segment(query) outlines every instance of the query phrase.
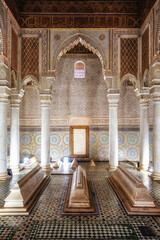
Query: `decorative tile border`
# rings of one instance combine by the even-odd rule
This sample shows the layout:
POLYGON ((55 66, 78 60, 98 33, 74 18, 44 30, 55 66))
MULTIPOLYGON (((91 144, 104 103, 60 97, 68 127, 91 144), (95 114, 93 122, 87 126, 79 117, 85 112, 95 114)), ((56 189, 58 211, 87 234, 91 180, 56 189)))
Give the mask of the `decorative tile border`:
MULTIPOLYGON (((140 149, 140 132, 137 130, 130 129, 132 130, 120 130, 118 134, 118 144, 119 148, 118 151, 119 157, 118 155, 120 161, 126 160, 135 161, 139 161, 140 149)), ((96 130, 91 129, 89 133, 89 148, 90 158, 101 161, 105 161, 109 159, 109 131, 102 129, 94 129, 96 130)), ((20 154, 21 160, 25 156, 35 155, 36 157, 40 159, 41 151, 41 133, 38 128, 36 131, 30 130, 25 131, 21 130, 20 133, 20 154)), ((65 156, 69 156, 69 129, 55 129, 51 130, 50 135, 50 155, 55 161, 65 156)), ((150 160, 152 160, 152 131, 150 131, 149 144, 150 142, 150 160)), ((8 147, 7 150, 7 155, 9 155, 10 149, 10 133, 8 133, 7 140, 8 147)))

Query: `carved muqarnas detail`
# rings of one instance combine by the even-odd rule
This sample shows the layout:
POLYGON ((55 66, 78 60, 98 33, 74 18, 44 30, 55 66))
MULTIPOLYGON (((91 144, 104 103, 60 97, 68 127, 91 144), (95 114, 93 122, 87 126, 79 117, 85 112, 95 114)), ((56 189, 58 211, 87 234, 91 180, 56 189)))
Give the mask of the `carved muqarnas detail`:
POLYGON ((57 61, 55 62, 59 63, 58 62, 62 56, 68 52, 72 49, 79 44, 80 44, 90 51, 91 52, 96 55, 98 55, 96 56, 100 59, 102 66, 102 68, 104 68, 104 64, 103 59, 99 51, 92 46, 80 37, 66 47, 60 51, 57 57, 57 61))

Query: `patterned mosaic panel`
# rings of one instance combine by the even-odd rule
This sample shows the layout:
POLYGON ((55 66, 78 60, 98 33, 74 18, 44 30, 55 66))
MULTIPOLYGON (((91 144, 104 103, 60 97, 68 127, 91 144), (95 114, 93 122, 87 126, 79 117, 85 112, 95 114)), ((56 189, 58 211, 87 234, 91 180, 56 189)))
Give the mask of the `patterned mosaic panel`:
POLYGON ((93 159, 104 160, 108 160, 109 156, 109 132, 105 131, 90 131, 90 157, 93 159))
POLYGON ((124 75, 129 74, 131 74, 135 76, 137 79, 138 65, 138 39, 136 38, 121 38, 121 72, 121 79, 124 75))
MULTIPOLYGON (((41 153, 41 133, 37 131, 32 131, 28 132, 21 132, 20 135, 20 144, 21 159, 25 156, 35 155, 36 157, 40 159, 41 153)), ((62 132, 51 132, 50 135, 50 156, 55 160, 61 159, 64 156, 69 156, 69 132, 65 131, 60 131, 62 132)), ((8 143, 9 141, 9 135, 8 137, 8 143)))
POLYGON ((12 69, 17 73, 17 67, 18 61, 17 63, 18 59, 18 37, 16 33, 12 27, 12 43, 11 62, 12 69))
POLYGON ((22 37, 22 72, 22 80, 25 76, 29 75, 32 75, 39 79, 39 39, 36 37, 22 37))
MULTIPOLYGON (((119 156, 119 160, 125 160, 138 161, 139 159, 140 149, 139 151, 140 145, 140 132, 138 131, 119 131, 118 136, 118 142, 119 150, 118 148, 119 153, 118 158, 119 156)), ((109 132, 107 131, 101 132, 103 131, 91 131, 90 134, 90 157, 96 160, 108 160, 109 156, 109 132)), ((152 158, 152 132, 150 132, 150 140, 149 138, 150 144, 150 161, 152 158)))
POLYGON ((143 75, 145 70, 148 69, 149 69, 149 28, 147 28, 143 34, 142 37, 142 77, 143 75))
POLYGON ((52 158, 52 160, 56 160, 55 161, 62 158, 64 156, 69 156, 69 132, 63 131, 59 132, 51 132, 50 137, 50 155, 52 158))
MULTIPOLYGON (((140 146, 140 131, 119 131, 118 135, 119 155, 119 160, 121 161, 123 160, 138 161, 140 152, 139 150, 140 146)), ((90 131, 89 140, 90 158, 97 160, 104 161, 109 159, 109 131, 90 131)), ((41 133, 38 131, 34 131, 26 132, 24 131, 20 133, 20 154, 22 160, 26 156, 34 155, 40 159, 41 153, 41 133)), ((69 131, 62 131, 56 132, 54 131, 50 133, 50 155, 54 161, 60 159, 64 156, 69 156, 69 131)), ((150 132, 149 140, 150 148, 150 160, 152 160, 152 132, 150 132)), ((7 155, 10 156, 10 133, 8 133, 7 140, 7 155)))
POLYGON ((85 221, 85 222, 81 221, 78 225, 75 221, 68 222, 64 221, 58 221, 54 220, 56 221, 51 221, 35 222, 35 223, 32 229, 29 239, 87 239, 120 239, 132 239, 137 239, 137 236, 132 226, 128 224, 125 224, 121 225, 115 224, 113 225, 104 223, 100 224, 99 224, 97 229, 96 230, 95 225, 96 224, 85 221))

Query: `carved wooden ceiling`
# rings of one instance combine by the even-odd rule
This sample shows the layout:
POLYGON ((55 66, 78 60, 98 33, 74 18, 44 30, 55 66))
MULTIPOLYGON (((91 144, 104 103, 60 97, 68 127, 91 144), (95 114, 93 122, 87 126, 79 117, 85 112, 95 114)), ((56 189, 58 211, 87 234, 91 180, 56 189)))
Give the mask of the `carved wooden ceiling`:
POLYGON ((6 3, 15 17, 22 28, 40 28, 51 28, 49 27, 58 28, 109 28, 107 27, 116 28, 135 28, 140 27, 142 23, 148 14, 156 0, 109 0, 104 1, 99 0, 85 1, 58 0, 60 1, 46 0, 5 0, 6 3))

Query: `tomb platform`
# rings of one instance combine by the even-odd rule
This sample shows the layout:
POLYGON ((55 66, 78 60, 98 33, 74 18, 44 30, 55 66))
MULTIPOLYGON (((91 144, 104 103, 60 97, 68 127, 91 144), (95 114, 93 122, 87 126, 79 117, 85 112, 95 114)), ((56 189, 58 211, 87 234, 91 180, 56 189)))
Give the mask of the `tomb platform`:
POLYGON ((120 200, 128 215, 160 215, 160 207, 159 207, 155 204, 153 199, 152 197, 149 193, 147 189, 140 180, 127 171, 126 169, 121 166, 119 166, 108 179, 111 185, 118 196, 120 200))
POLYGON ((63 211, 62 215, 83 215, 81 214, 90 215, 96 215, 97 213, 94 201, 90 183, 87 178, 85 169, 84 169, 80 166, 78 166, 75 171, 73 175, 70 180, 64 204, 63 211))
POLYGON ((5 200, 4 206, 0 208, 0 215, 29 215, 35 204, 39 198, 42 192, 45 188, 50 180, 50 176, 45 175, 45 174, 40 166, 37 166, 28 173, 13 186, 10 193, 5 200))

